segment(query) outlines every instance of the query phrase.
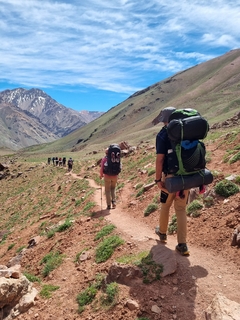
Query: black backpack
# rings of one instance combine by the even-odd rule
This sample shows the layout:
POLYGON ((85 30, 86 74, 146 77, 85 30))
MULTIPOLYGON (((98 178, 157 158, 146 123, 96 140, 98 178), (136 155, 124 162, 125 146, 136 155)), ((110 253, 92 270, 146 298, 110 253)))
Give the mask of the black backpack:
POLYGON ((209 126, 207 120, 200 115, 197 110, 188 108, 190 109, 178 109, 173 112, 169 118, 169 122, 167 126, 167 131, 169 139, 170 139, 172 148, 168 152, 167 158, 168 162, 168 173, 172 174, 181 175, 189 175, 197 172, 205 168, 206 164, 206 158, 205 160, 206 153, 205 146, 203 142, 199 141, 199 139, 203 139, 206 137, 209 130, 209 126))
POLYGON ((104 164, 103 171, 104 174, 113 175, 118 175, 121 171, 121 150, 118 144, 111 144, 108 149, 107 159, 104 164))

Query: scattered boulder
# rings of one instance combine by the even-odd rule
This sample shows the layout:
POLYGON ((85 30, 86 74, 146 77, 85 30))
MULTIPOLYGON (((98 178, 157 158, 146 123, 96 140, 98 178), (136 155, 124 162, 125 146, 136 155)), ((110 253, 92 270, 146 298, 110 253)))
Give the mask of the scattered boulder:
POLYGON ((231 246, 236 246, 240 247, 240 226, 238 226, 233 233, 232 239, 231 246))
POLYGON ((205 319, 208 320, 218 320, 222 319, 227 320, 239 320, 240 310, 240 304, 231 300, 228 299, 220 293, 217 293, 212 302, 205 312, 205 319))

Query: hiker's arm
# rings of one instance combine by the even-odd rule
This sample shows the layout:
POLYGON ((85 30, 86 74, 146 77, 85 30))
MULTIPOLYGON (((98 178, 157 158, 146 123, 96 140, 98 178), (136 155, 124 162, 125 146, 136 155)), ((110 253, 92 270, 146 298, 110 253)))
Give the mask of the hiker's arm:
MULTIPOLYGON (((156 175, 156 180, 160 180, 162 177, 163 166, 165 155, 163 154, 157 154, 156 157, 156 163, 155 167, 156 175)), ((164 184, 161 180, 160 182, 157 182, 158 187, 162 190, 167 190, 164 188, 164 184)))

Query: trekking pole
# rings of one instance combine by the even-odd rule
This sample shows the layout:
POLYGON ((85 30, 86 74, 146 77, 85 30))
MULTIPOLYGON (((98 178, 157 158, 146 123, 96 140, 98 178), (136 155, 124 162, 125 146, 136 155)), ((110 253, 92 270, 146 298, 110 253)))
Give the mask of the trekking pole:
POLYGON ((102 212, 102 180, 100 181, 101 187, 101 214, 102 212))

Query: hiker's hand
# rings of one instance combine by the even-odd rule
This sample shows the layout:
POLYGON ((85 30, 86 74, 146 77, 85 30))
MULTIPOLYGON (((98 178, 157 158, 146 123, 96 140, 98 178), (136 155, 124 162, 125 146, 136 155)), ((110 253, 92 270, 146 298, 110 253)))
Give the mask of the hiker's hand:
POLYGON ((158 188, 163 191, 167 193, 168 193, 168 192, 165 187, 165 183, 163 181, 159 181, 157 184, 158 188))

